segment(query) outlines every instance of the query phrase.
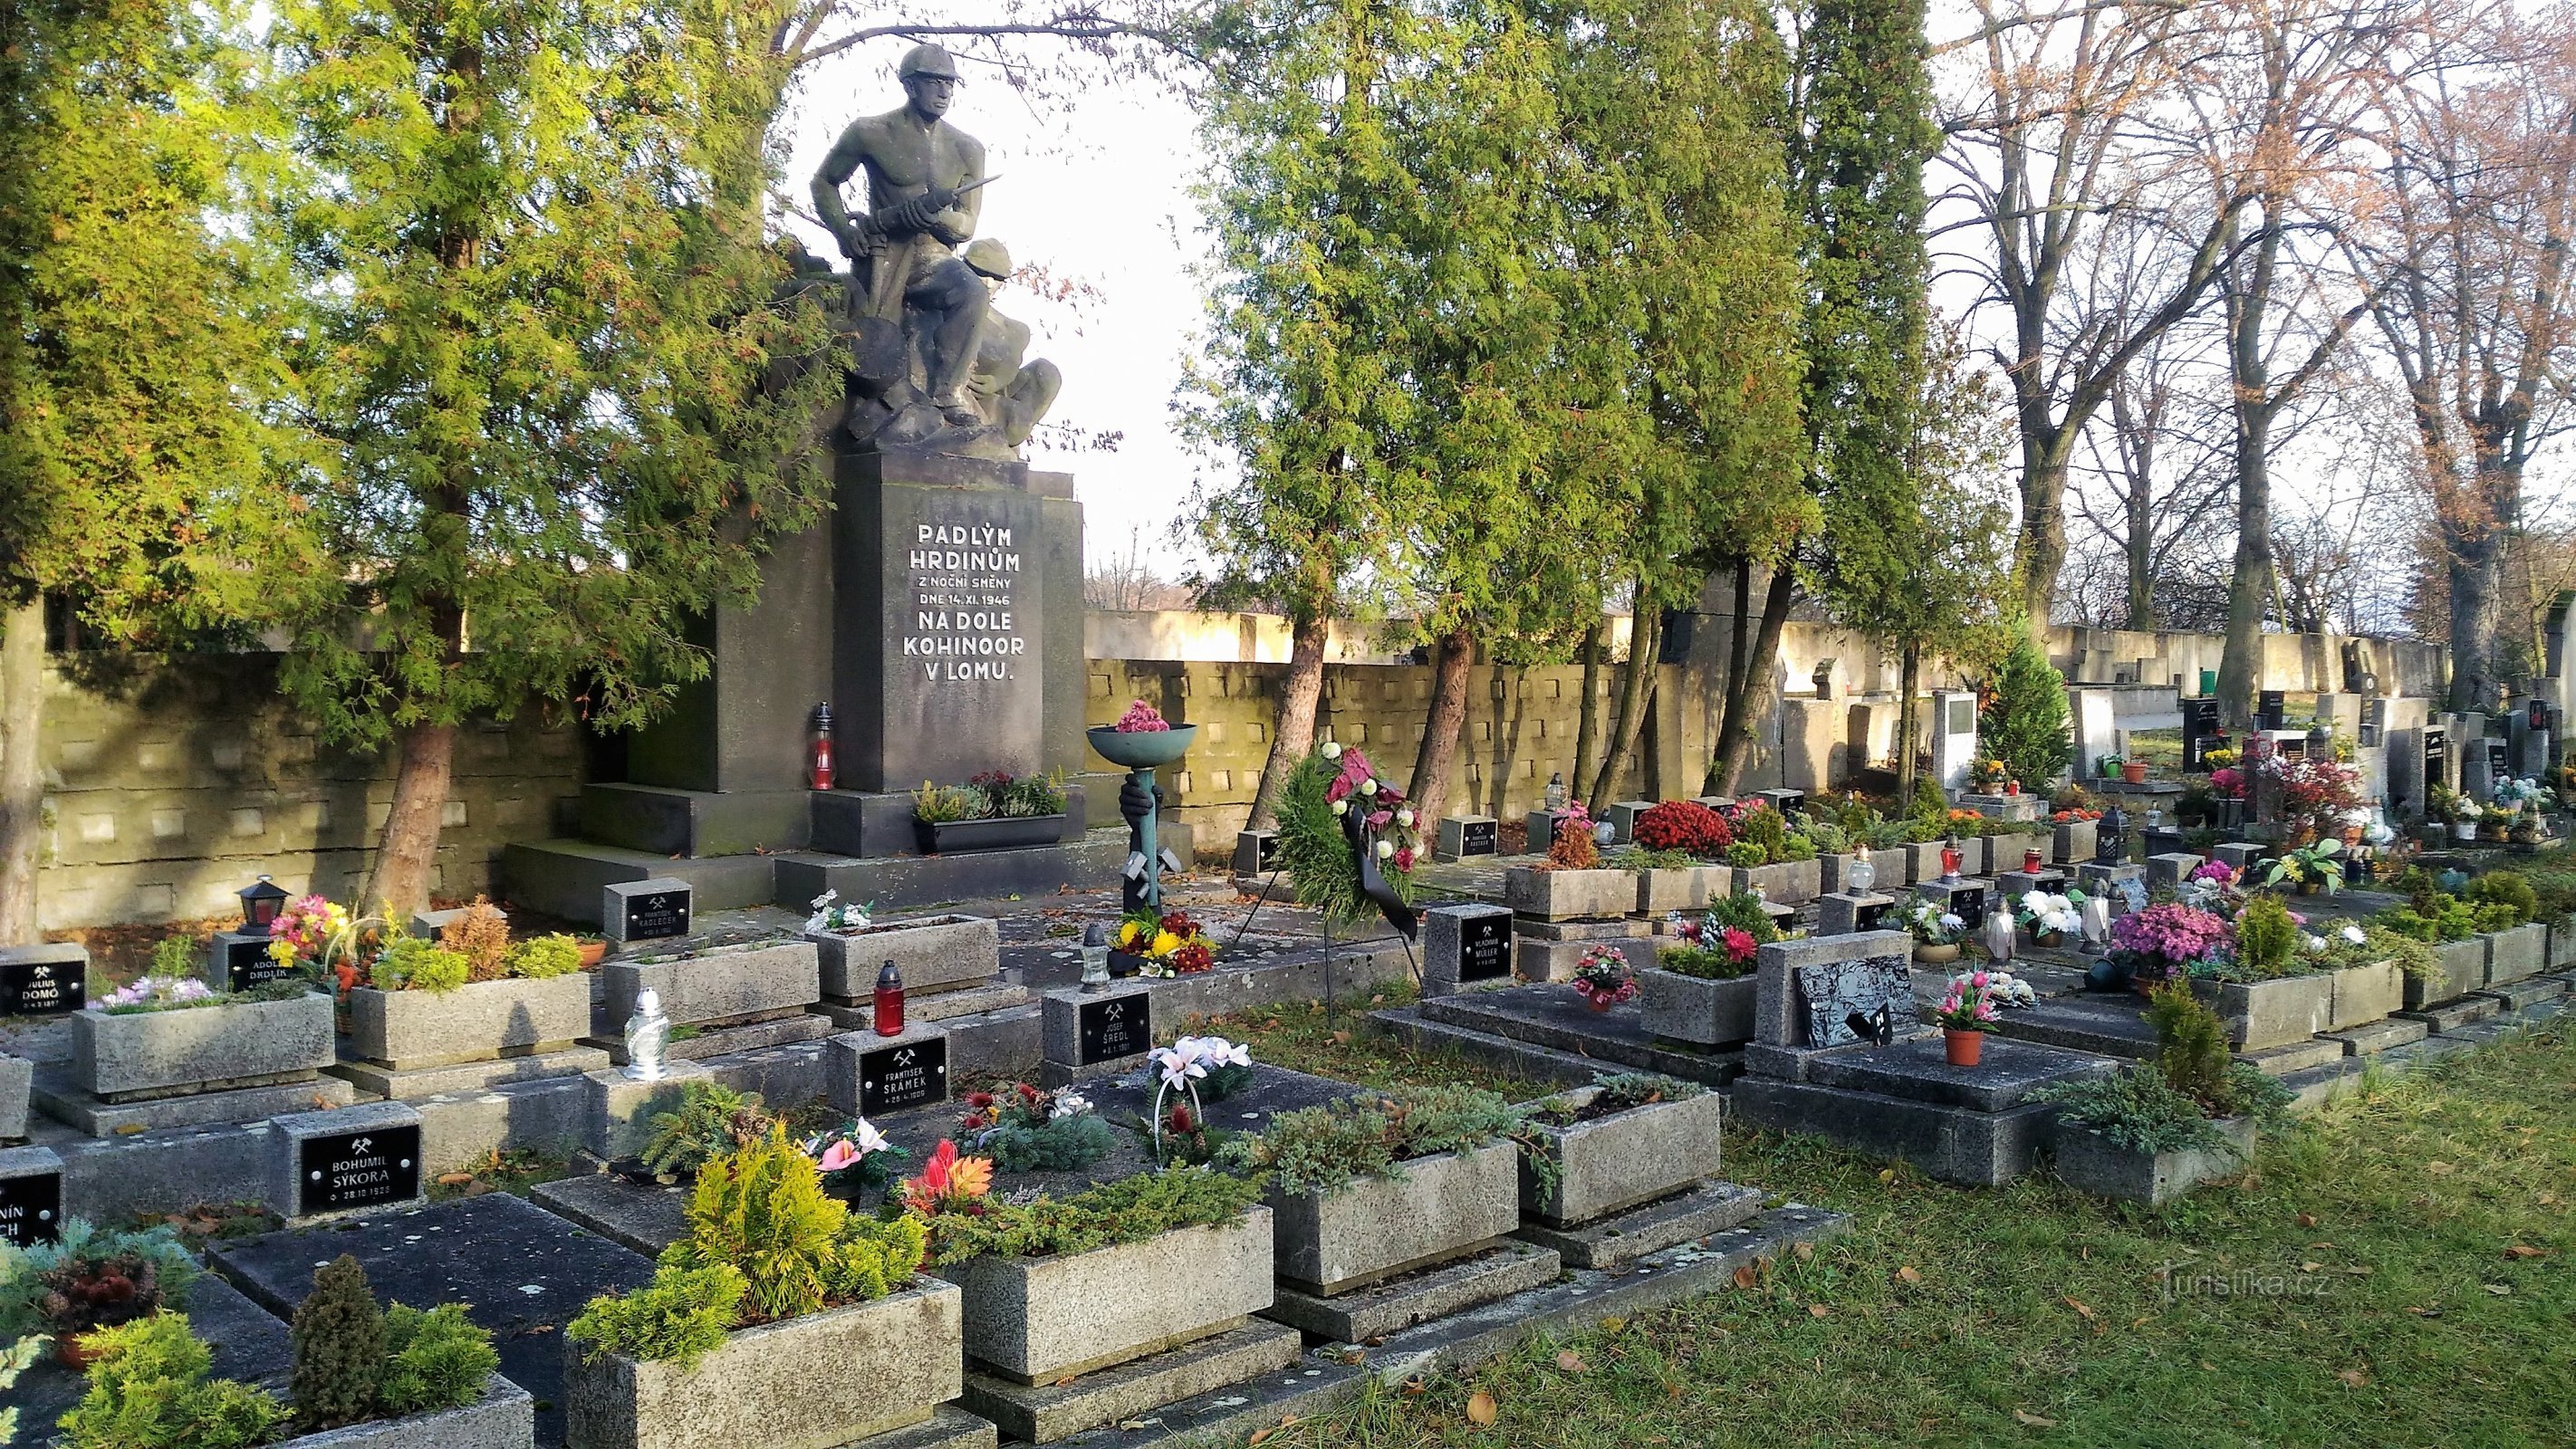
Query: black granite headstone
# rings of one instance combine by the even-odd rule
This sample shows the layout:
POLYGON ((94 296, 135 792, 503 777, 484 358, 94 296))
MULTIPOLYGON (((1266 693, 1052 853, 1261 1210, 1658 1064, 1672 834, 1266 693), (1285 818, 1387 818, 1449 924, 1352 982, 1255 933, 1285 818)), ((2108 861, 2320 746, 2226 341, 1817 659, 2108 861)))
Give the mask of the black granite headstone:
POLYGON ((80 961, 15 960, 0 962, 0 1016, 48 1016, 73 1014, 85 1006, 85 969, 80 961))
POLYGON ((2429 726, 2422 731, 2424 780, 2429 785, 2434 783, 2449 784, 2447 730, 2439 726, 2429 726))
POLYGON ((420 1129, 419 1125, 359 1129, 306 1139, 299 1145, 297 1213, 299 1217, 414 1199, 420 1195, 420 1129))
POLYGON ((2213 697, 2189 697, 2181 699, 2183 739, 2183 769, 2188 772, 2205 773, 2209 769, 2205 757, 2219 736, 2219 701, 2213 697))
POLYGON ((628 897, 625 903, 625 922, 624 939, 630 942, 686 936, 690 931, 691 891, 677 890, 628 897))
POLYGON ((0 1240, 21 1248, 37 1243, 55 1241, 59 1235, 62 1212, 62 1173, 55 1171, 0 1178, 0 1240))
POLYGON ((1471 917, 1461 925, 1458 978, 1462 983, 1507 977, 1513 971, 1513 948, 1509 917, 1501 915, 1471 917))
POLYGON ((946 1097, 948 1042, 944 1037, 908 1042, 860 1054, 860 1094, 862 1115, 873 1118, 896 1111, 942 1100, 946 1097))
POLYGON ((1883 957, 1793 968, 1805 1008, 1806 1046, 1819 1048, 1851 1044, 1865 1039, 1853 1028, 1856 1021, 1878 1021, 1883 1013, 1897 1031, 1909 1030, 1917 1021, 1910 969, 1902 957, 1883 957))
POLYGON ((1073 1065, 1084 1066, 1140 1055, 1151 1048, 1151 1012, 1149 995, 1128 995, 1081 1003, 1078 1010, 1078 1061, 1073 1065))
POLYGON ((2285 727, 2285 692, 2276 690, 2260 691, 2258 698, 2257 727, 2266 730, 2279 730, 2285 727))
POLYGON ((1460 857, 1490 856, 1498 853, 1498 822, 1490 817, 1462 822, 1459 853, 1460 857))
POLYGON ((219 938, 229 989, 236 992, 245 991, 280 980, 296 978, 301 974, 295 966, 279 963, 268 955, 269 938, 226 934, 219 938))

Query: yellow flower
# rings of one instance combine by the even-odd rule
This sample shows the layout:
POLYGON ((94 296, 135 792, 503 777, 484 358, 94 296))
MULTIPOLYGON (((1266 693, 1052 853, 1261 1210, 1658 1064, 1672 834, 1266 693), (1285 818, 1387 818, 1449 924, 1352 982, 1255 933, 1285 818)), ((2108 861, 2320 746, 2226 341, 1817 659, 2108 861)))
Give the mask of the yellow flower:
POLYGON ((1176 950, 1181 943, 1178 937, 1169 931, 1163 931, 1156 933, 1149 954, 1160 956, 1176 950))
POLYGON ((1117 938, 1120 948, 1132 947, 1142 929, 1138 922, 1129 921, 1122 924, 1117 938))
POLYGON ((283 966, 293 964, 295 960, 294 947, 286 939, 273 939, 264 953, 273 961, 283 966))

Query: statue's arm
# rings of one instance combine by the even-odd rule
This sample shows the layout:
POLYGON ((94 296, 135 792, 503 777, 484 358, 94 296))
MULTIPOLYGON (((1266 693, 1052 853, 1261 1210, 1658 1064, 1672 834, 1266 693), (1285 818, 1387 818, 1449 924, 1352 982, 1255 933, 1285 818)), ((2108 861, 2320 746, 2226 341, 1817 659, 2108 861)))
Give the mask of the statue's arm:
MULTIPOLYGON (((961 245, 974 237, 980 216, 982 193, 980 189, 962 194, 950 207, 926 217, 923 227, 949 246, 961 245)), ((960 136, 964 172, 956 185, 962 188, 984 179, 986 172, 985 152, 980 142, 960 136)))
POLYGON ((844 132, 817 170, 811 188, 817 216, 840 241, 845 256, 854 260, 868 249, 869 233, 873 225, 863 216, 853 216, 846 207, 841 188, 856 172, 866 153, 866 139, 855 123, 844 132))

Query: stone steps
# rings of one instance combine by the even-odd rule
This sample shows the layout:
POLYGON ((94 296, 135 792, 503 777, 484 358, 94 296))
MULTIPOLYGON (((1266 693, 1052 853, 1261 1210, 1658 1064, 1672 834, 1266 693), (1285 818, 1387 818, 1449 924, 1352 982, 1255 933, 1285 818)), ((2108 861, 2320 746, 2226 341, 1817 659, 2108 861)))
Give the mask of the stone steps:
POLYGON ((1550 983, 1425 998, 1416 1009, 1425 1020, 1640 1071, 1653 1072, 1719 1086, 1741 1073, 1741 1051, 1704 1050, 1658 1038, 1648 1031, 1635 1005, 1618 1006, 1596 1013, 1567 985, 1550 983))
POLYGON ((1449 1054, 1489 1070, 1523 1080, 1570 1086, 1588 1085, 1599 1074, 1616 1066, 1572 1053, 1518 1041, 1491 1033, 1430 1020, 1414 1007, 1384 1009, 1370 1014, 1370 1020, 1413 1048, 1449 1054))

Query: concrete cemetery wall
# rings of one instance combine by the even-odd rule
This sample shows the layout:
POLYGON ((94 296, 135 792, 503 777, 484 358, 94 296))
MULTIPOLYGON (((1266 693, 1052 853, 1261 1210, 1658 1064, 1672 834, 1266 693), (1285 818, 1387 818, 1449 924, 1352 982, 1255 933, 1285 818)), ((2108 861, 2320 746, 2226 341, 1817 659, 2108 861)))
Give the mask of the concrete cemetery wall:
MULTIPOLYGON (((233 655, 138 671, 119 667, 115 657, 57 653, 48 674, 41 745, 46 797, 38 888, 41 920, 46 929, 217 916, 238 910, 234 894, 264 872, 292 890, 314 886, 343 900, 356 889, 392 797, 394 760, 325 747, 277 691, 274 655, 233 655)), ((461 729, 433 891, 467 895, 488 887, 492 860, 505 842, 557 835, 557 809, 578 794, 584 760, 580 734, 531 709, 509 724, 486 722, 461 729)))

